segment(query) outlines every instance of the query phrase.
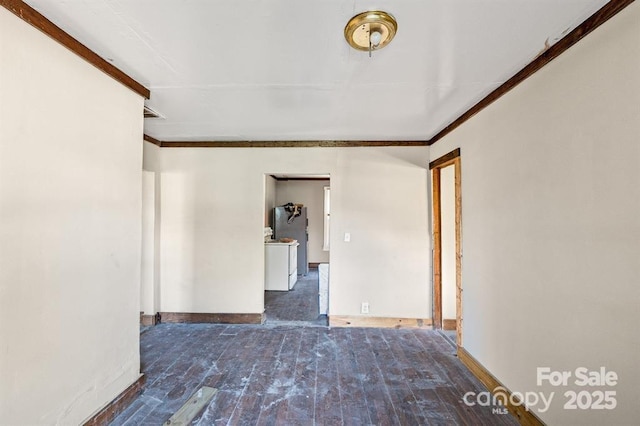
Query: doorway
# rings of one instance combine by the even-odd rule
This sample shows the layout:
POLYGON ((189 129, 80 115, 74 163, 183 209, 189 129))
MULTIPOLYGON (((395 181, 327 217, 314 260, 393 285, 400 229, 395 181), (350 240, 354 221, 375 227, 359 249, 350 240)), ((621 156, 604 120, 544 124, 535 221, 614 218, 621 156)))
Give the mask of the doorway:
POLYGON ((265 175, 265 290, 264 294, 265 324, 295 323, 305 325, 327 325, 328 277, 329 254, 328 239, 328 197, 330 182, 330 174, 285 174, 276 173, 265 175), (281 260, 275 257, 275 253, 286 250, 297 259, 289 258, 289 283, 280 285, 274 275, 278 268, 285 268, 280 264, 287 261, 286 254, 281 255, 281 260), (282 247, 290 239, 295 240, 296 248, 282 247))
POLYGON ((461 211, 462 207, 461 186, 461 168, 460 149, 457 149, 430 163, 430 168, 432 175, 433 235, 433 327, 442 331, 444 335, 459 347, 463 347, 463 322, 461 260, 461 211))

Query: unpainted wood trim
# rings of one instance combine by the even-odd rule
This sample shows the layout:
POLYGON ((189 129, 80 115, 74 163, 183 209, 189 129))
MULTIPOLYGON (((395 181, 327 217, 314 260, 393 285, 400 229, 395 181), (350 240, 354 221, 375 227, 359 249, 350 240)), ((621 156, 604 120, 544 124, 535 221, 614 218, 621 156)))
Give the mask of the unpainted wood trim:
POLYGON ((197 417, 210 402, 217 393, 218 389, 207 386, 203 386, 196 391, 162 426, 172 426, 191 425, 193 420, 197 417))
POLYGON ((524 426, 544 426, 545 424, 533 412, 528 410, 522 405, 514 405, 510 403, 512 393, 499 381, 479 362, 467 351, 458 345, 457 352, 458 358, 481 383, 493 394, 496 389, 500 388, 499 394, 506 395, 507 400, 505 406, 514 417, 524 426))
POLYGON ((161 141, 161 147, 166 148, 308 148, 325 147, 329 148, 342 147, 383 147, 406 146, 427 146, 425 141, 339 141, 323 140, 321 141, 161 141))
POLYGON ((461 228, 462 214, 461 175, 461 152, 459 147, 430 163, 432 172, 433 231, 433 274, 433 316, 434 328, 447 327, 442 320, 442 265, 441 206, 441 169, 452 165, 456 168, 454 172, 455 180, 455 247, 456 269, 456 326, 448 329, 457 331, 457 342, 462 346, 462 280, 461 276, 462 264, 461 228))
POLYGON ((456 262, 456 336, 458 344, 463 347, 463 314, 462 295, 463 291, 462 282, 462 246, 461 242, 462 232, 462 203, 461 180, 461 157, 457 157, 454 161, 454 165, 455 169, 454 173, 455 197, 455 240, 456 262))
POLYGON ((441 223, 441 169, 438 167, 432 169, 432 192, 433 214, 433 295, 432 303, 433 321, 433 326, 436 330, 442 327, 442 246, 441 223))
POLYGON ((317 263, 319 262, 309 262, 309 268, 312 269, 318 269, 318 266, 323 262, 317 263))
POLYGON ((160 315, 158 314, 152 315, 148 315, 142 314, 140 318, 140 324, 143 326, 153 326, 157 325, 160 321, 159 322, 160 315))
POLYGON ((143 137, 144 141, 150 142, 151 143, 159 147, 163 146, 162 145, 162 142, 146 134, 144 134, 143 137))
POLYGON ((163 323, 211 323, 234 324, 262 324, 264 321, 264 314, 210 313, 195 313, 173 312, 160 312, 160 321, 163 323))
POLYGON ((84 426, 99 426, 108 425, 116 416, 122 412, 142 393, 144 384, 146 379, 145 375, 141 374, 137 380, 129 386, 113 400, 83 423, 84 426))
POLYGON ((557 42, 543 52, 513 76, 473 106, 427 141, 427 145, 431 146, 485 108, 520 84, 578 42, 587 35, 610 19, 633 2, 635 0, 610 0, 609 2, 557 42))
POLYGON ((457 320, 455 319, 443 319, 442 322, 442 329, 448 331, 457 330, 457 320))
POLYGON ((272 175, 273 178, 277 181, 324 181, 329 182, 331 178, 319 177, 294 177, 290 178, 284 177, 276 177, 272 175))
POLYGON ((29 24, 38 29, 94 66, 136 93, 147 99, 150 97, 150 90, 110 63, 101 57, 67 33, 23 1, 19 0, 0 0, 0 5, 8 10, 29 24))
POLYGON ((329 327, 364 327, 387 328, 413 328, 432 329, 432 319, 410 318, 374 317, 363 316, 329 316, 329 327))
POLYGON ((461 148, 457 148, 452 151, 448 153, 429 163, 429 169, 431 170, 435 168, 442 168, 452 164, 455 159, 460 157, 461 153, 461 148))

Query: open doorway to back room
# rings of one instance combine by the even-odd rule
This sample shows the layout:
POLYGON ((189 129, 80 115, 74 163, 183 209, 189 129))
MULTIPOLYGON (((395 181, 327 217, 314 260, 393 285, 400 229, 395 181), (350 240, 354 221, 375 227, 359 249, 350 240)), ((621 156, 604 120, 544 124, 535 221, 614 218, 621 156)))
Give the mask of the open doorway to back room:
POLYGON ((314 325, 327 325, 329 281, 329 249, 328 242, 330 178, 329 174, 274 174, 265 175, 265 241, 264 245, 265 261, 265 324, 292 323, 314 325))
POLYGON ((438 329, 457 346, 463 346, 463 309, 462 305, 461 254, 461 173, 460 150, 458 149, 429 164, 432 172, 433 206, 433 239, 434 247, 433 270, 434 274, 433 285, 433 327, 438 329))

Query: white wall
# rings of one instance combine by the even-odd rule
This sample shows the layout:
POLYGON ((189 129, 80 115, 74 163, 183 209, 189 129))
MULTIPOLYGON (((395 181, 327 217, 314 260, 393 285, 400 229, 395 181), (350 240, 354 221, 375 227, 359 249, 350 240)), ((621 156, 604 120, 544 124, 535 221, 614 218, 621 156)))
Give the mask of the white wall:
POLYGON ((143 142, 142 201, 142 260, 140 294, 140 310, 146 315, 153 315, 160 311, 161 279, 160 251, 161 239, 160 227, 161 223, 161 179, 160 148, 148 142, 143 142))
POLYGON ((456 319, 456 257, 455 234, 455 168, 453 165, 441 169, 441 178, 440 182, 441 192, 441 241, 442 245, 441 249, 442 263, 441 277, 442 285, 442 319, 456 319))
POLYGON ((161 171, 161 160, 160 156, 161 148, 149 142, 145 141, 143 144, 143 169, 149 171, 161 171))
POLYGON ((263 313, 264 250, 262 233, 265 203, 264 175, 276 172, 286 174, 330 173, 332 186, 331 283, 330 313, 334 315, 358 315, 362 300, 371 304, 371 316, 412 317, 429 318, 431 313, 430 256, 428 225, 427 170, 428 148, 394 147, 382 148, 313 148, 235 149, 179 148, 161 150, 162 180, 162 310, 180 312, 263 313), (351 232, 352 242, 343 242, 344 232, 351 232))
POLYGON ((159 268, 157 264, 156 250, 159 243, 159 227, 156 226, 158 221, 155 215, 159 214, 159 201, 156 197, 159 190, 156 186, 156 182, 158 173, 150 171, 142 170, 142 255, 141 274, 140 297, 141 304, 140 311, 147 315, 153 315, 159 311, 159 290, 156 288, 159 283, 159 277, 155 276, 159 268))
POLYGON ((462 180, 464 341, 466 349, 511 390, 557 392, 550 411, 539 416, 549 424, 635 424, 640 416, 639 392, 640 308, 640 126, 640 5, 637 1, 557 59, 431 148, 432 160, 456 147, 461 147, 462 180), (618 405, 615 410, 563 410, 564 388, 537 387, 536 367, 570 370, 583 366, 594 369, 604 366, 620 375, 616 388, 618 405))
POLYGON ((139 312, 142 133, 142 99, 4 9, 0 7, 0 410, 3 425, 78 424, 116 396, 139 377, 139 312))
POLYGON ((276 199, 276 205, 280 206, 289 202, 298 203, 302 203, 307 208, 309 243, 308 263, 325 263, 329 262, 329 251, 323 251, 324 235, 324 187, 329 186, 329 180, 315 181, 302 181, 291 180, 287 181, 278 181, 276 187, 277 196, 276 199))

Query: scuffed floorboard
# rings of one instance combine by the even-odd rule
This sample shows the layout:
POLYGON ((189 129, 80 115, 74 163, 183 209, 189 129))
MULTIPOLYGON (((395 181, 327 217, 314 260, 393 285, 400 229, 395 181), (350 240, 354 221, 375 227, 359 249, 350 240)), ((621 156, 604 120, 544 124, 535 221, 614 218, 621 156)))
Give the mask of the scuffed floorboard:
POLYGON ((113 421, 112 425, 162 425, 203 385, 219 389, 207 407, 191 423, 197 425, 302 425, 517 425, 516 420, 509 415, 492 414, 490 407, 468 407, 462 401, 462 396, 469 391, 481 392, 485 389, 454 356, 452 345, 438 332, 416 329, 335 328, 269 325, 159 324, 141 335, 142 370, 147 378, 144 392, 113 421))

